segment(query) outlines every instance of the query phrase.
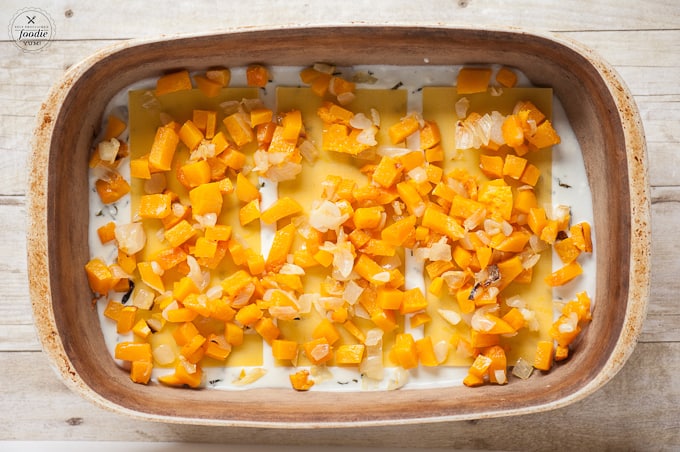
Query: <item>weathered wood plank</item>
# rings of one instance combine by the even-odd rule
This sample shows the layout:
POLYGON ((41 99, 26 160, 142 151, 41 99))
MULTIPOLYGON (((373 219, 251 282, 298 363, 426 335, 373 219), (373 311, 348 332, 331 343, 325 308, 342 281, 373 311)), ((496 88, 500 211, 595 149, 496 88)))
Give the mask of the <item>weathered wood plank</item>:
MULTIPOLYGON (((464 0, 453 2, 446 0, 431 0, 426 8, 414 8, 409 0, 394 0, 376 16, 376 2, 352 2, 346 7, 329 9, 316 2, 301 0, 289 0, 282 8, 273 8, 270 0, 252 0, 248 2, 228 2, 221 4, 218 12, 213 8, 198 8, 192 3, 177 2, 173 9, 173 14, 155 14, 150 18, 148 11, 163 11, 167 5, 160 0, 150 0, 140 4, 130 4, 122 14, 120 3, 109 0, 81 6, 77 3, 49 4, 43 7, 53 18, 59 39, 100 39, 146 37, 171 31, 180 33, 201 31, 210 32, 241 25, 258 26, 296 24, 369 23, 390 24, 408 22, 412 23, 519 26, 562 31, 660 29, 677 27, 680 15, 676 4, 671 0, 648 0, 643 3, 612 0, 594 2, 583 0, 545 4, 529 0, 513 1, 511 11, 503 0, 484 1, 464 0), (142 22, 130 18, 142 16, 147 18, 142 22), (100 26, 103 16, 107 21, 107 27, 100 26)), ((11 16, 27 5, 19 0, 8 0, 3 4, 2 23, 9 23, 11 16)))
POLYGON ((671 449, 680 447, 680 418, 666 414, 676 412, 680 399, 680 384, 675 376, 680 368, 680 343, 666 344, 639 344, 628 363, 614 379, 590 397, 564 408, 534 415, 466 422, 406 425, 384 428, 352 428, 348 430, 316 429, 292 432, 274 429, 248 428, 216 428, 143 422, 97 408, 67 389, 48 366, 42 353, 0 353, 0 395, 4 408, 0 413, 0 438, 11 440, 74 440, 157 441, 181 441, 284 445, 342 445, 348 447, 442 447, 481 450, 493 449, 532 450, 553 450, 557 444, 560 450, 646 450, 653 444, 662 445, 671 449), (658 394, 654 403, 650 403, 650 394, 658 394), (641 369, 655 369, 642 373, 641 369), (664 366, 657 366, 662 359, 664 366))

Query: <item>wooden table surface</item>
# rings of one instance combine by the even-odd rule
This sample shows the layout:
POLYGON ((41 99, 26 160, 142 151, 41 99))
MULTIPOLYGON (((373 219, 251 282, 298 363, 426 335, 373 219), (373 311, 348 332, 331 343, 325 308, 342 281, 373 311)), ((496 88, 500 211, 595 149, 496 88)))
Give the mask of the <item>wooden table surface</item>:
POLYGON ((284 2, 262 0, 226 1, 219 7, 195 1, 65 0, 27 2, 4 0, 0 9, 0 29, 5 30, 0 45, 0 323, 0 440, 46 440, 212 442, 236 444, 377 446, 482 449, 680 449, 680 300, 680 238, 676 225, 680 216, 680 4, 677 0, 569 0, 430 0, 362 1, 288 0, 284 2), (401 426, 388 428, 319 429, 289 432, 269 429, 221 428, 170 425, 138 421, 97 408, 66 388, 48 364, 34 329, 28 288, 25 250, 27 177, 27 162, 35 116, 50 87, 68 67, 99 49, 124 39, 149 37, 163 34, 217 31, 235 27, 292 24, 366 23, 394 24, 497 25, 552 31, 592 47, 614 66, 633 93, 643 121, 648 144, 653 223, 651 296, 646 320, 637 348, 621 372, 598 392, 565 408, 535 415, 464 422, 401 426), (57 33, 48 48, 30 54, 17 48, 6 30, 16 13, 28 6, 40 7, 52 18, 57 33))

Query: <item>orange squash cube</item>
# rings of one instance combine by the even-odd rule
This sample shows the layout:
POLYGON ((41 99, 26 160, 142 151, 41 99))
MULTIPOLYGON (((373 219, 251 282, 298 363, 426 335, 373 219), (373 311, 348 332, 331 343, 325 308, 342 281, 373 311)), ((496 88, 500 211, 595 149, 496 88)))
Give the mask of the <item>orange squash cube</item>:
POLYGON ((489 85, 492 70, 489 68, 465 67, 460 69, 457 78, 456 90, 458 94, 472 94, 486 91, 489 85))
POLYGON ((162 76, 157 80, 155 94, 158 96, 173 92, 192 89, 191 79, 187 70, 183 70, 162 76))

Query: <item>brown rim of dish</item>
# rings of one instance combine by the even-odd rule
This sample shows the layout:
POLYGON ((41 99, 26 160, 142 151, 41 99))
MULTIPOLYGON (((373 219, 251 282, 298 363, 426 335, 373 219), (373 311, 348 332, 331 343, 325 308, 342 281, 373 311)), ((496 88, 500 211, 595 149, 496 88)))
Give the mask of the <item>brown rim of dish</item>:
MULTIPOLYGON (((68 385, 97 405, 143 419, 196 424, 299 428, 364 426, 486 418, 550 410, 580 400, 606 383, 619 371, 631 353, 639 335, 649 299, 650 249, 650 208, 646 148, 641 121, 632 96, 612 67, 582 45, 560 36, 509 29, 469 29, 422 26, 360 26, 237 29, 214 35, 196 35, 127 42, 107 48, 71 68, 50 92, 39 113, 30 163, 27 249, 30 293, 38 335, 51 361, 68 385), (100 387, 93 384, 116 370, 112 361, 87 355, 98 350, 95 337, 79 343, 77 333, 64 327, 84 314, 61 301, 66 293, 86 304, 81 287, 85 272, 67 271, 64 264, 80 270, 80 263, 66 260, 70 255, 83 256, 81 213, 59 208, 83 199, 81 194, 68 192, 69 186, 57 177, 65 174, 69 165, 49 150, 69 146, 82 163, 91 143, 92 133, 107 99, 93 90, 95 84, 110 83, 105 93, 112 94, 136 80, 158 74, 161 69, 206 67, 226 58, 238 67, 258 60, 273 65, 305 65, 336 55, 336 64, 372 64, 377 51, 400 64, 456 64, 479 61, 478 50, 484 49, 484 62, 509 63, 526 72, 536 84, 548 85, 551 77, 562 76, 565 87, 554 87, 576 129, 583 130, 585 120, 604 119, 615 161, 599 161, 600 154, 587 157, 591 184, 611 163, 623 178, 624 187, 609 187, 598 182, 603 194, 593 194, 596 212, 610 201, 623 209, 617 218, 601 220, 626 242, 617 244, 613 258, 623 259, 621 281, 599 271, 593 329, 601 329, 617 340, 587 335, 581 349, 602 353, 601 357, 577 355, 568 364, 594 367, 577 375, 565 365, 556 372, 505 386, 470 389, 465 393, 452 389, 402 391, 388 398, 382 393, 361 393, 360 399, 351 394, 265 390, 258 392, 259 412, 223 412, 199 391, 175 391, 172 405, 163 401, 149 408, 149 397, 162 397, 169 388, 139 387, 149 393, 135 400, 125 396, 130 387, 124 377, 113 375, 100 387), (565 97, 569 87, 579 86, 600 96, 585 107, 588 117, 580 119, 573 114, 575 100, 565 97), (604 308, 596 302, 606 296, 626 305, 624 310, 612 310, 611 325, 603 325, 596 312, 604 308), (90 103, 100 109, 86 116, 75 107, 87 104, 79 90, 93 89, 90 103), (120 69, 115 80, 108 80, 101 72, 106 66, 120 69), (180 406, 193 401, 203 405, 194 414, 180 406), (67 120, 76 117, 81 122, 76 130, 67 120), (281 403, 278 407, 262 406, 264 400, 281 403), (562 388, 559 376, 565 373, 570 378, 562 388), (50 230, 63 234, 58 241, 49 235, 50 230), (529 67, 544 61, 543 71, 529 67), (536 395, 532 400, 519 399, 518 395, 536 395), (338 42, 344 42, 345 51, 337 51, 338 42)), ((240 393, 228 392, 215 397, 252 411, 255 406, 240 393)), ((583 145, 589 138, 576 134, 583 145)), ((72 177, 82 183, 82 173, 72 177)))

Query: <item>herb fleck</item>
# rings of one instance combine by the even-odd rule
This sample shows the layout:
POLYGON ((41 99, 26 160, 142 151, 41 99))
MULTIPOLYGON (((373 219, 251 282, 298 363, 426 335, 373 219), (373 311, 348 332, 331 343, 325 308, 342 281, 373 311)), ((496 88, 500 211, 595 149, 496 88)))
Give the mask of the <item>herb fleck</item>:
POLYGON ((558 178, 558 185, 564 188, 572 188, 572 186, 568 184, 561 181, 562 180, 558 178))
POLYGON ((135 285, 132 279, 129 279, 129 289, 123 296, 120 303, 125 304, 129 300, 134 289, 135 285))
POLYGON ((398 89, 403 86, 403 84, 400 80, 398 83, 394 85, 391 89, 394 90, 398 89))

